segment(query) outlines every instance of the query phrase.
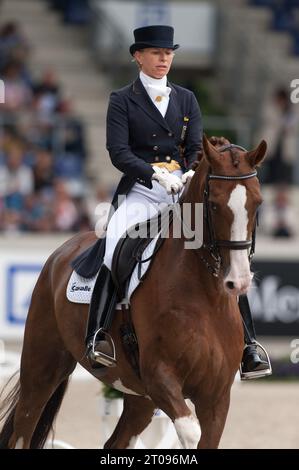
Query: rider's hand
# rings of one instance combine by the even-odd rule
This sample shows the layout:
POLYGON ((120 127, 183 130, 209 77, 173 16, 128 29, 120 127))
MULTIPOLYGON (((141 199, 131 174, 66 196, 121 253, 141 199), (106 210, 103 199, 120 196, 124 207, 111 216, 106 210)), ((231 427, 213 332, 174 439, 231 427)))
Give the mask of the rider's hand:
POLYGON ((194 170, 190 169, 189 171, 185 172, 182 176, 181 180, 183 184, 186 184, 188 179, 189 181, 193 176, 195 172, 194 170))
POLYGON ((173 194, 179 193, 183 186, 181 179, 177 176, 170 173, 169 172, 166 168, 161 168, 156 166, 152 166, 155 172, 152 176, 152 180, 157 180, 166 190, 168 194, 175 193, 173 194))

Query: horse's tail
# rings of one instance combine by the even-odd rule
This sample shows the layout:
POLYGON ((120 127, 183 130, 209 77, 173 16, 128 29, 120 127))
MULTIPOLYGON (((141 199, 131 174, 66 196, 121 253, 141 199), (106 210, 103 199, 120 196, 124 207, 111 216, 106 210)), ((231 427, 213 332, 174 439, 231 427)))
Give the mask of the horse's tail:
POLYGON ((56 416, 60 408, 63 398, 65 394, 68 383, 69 378, 66 378, 57 388, 49 400, 43 411, 33 435, 31 442, 30 448, 36 449, 45 447, 45 442, 51 430, 53 434, 53 424, 56 416))
MULTIPOLYGON (((56 416, 60 408, 68 383, 68 378, 60 384, 55 391, 47 403, 41 415, 32 437, 31 441, 30 448, 43 448, 50 431, 53 431, 53 424, 56 416)), ((15 413, 21 391, 20 382, 18 381, 17 383, 4 400, 0 408, 0 421, 5 420, 4 425, 0 433, 0 449, 8 448, 8 444, 13 432, 13 425, 15 413)))
MULTIPOLYGON (((19 379, 15 385, 5 398, 1 404, 0 409, 0 422, 5 419, 4 425, 0 433, 0 449, 8 448, 8 444, 11 436, 13 432, 13 424, 16 407, 19 399, 20 393, 20 382, 19 379)), ((16 372, 10 379, 5 386, 0 395, 0 399, 4 392, 12 380, 18 372, 16 372)))

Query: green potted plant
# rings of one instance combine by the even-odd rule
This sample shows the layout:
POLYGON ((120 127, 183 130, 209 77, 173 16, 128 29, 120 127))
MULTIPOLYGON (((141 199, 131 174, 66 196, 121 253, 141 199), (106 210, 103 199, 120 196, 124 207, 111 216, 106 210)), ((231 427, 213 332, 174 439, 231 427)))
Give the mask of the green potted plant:
POLYGON ((123 407, 123 393, 109 385, 103 384, 101 390, 101 394, 103 398, 102 403, 102 410, 101 412, 102 416, 113 416, 118 417, 121 415, 123 407))

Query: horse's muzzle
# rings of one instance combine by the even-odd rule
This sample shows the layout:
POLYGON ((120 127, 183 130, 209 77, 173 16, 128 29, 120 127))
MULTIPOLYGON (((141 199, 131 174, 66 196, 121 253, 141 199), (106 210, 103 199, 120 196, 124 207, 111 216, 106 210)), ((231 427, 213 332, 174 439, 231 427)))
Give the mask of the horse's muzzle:
POLYGON ((231 279, 227 276, 224 280, 224 288, 226 292, 230 294, 235 296, 247 294, 249 289, 251 285, 252 276, 245 276, 247 277, 242 277, 235 279, 231 279))

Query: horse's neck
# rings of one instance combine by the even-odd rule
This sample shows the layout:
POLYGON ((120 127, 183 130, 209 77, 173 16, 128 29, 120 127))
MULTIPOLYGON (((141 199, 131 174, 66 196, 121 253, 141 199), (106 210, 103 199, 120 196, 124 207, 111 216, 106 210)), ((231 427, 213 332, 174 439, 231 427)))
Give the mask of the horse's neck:
POLYGON ((209 166, 205 159, 200 162, 200 163, 196 170, 182 199, 181 216, 184 224, 184 218, 185 208, 188 204, 187 210, 187 214, 191 213, 191 220, 187 221, 187 223, 191 224, 190 230, 194 232, 196 238, 196 231, 200 230, 198 235, 199 235, 201 240, 201 234, 200 229, 203 229, 203 233, 204 241, 207 235, 205 232, 206 230, 204 222, 203 206, 204 200, 204 192, 206 184, 206 180, 209 170, 209 166), (201 214, 200 220, 197 220, 201 214), (198 226, 200 222, 200 228, 198 226), (185 203, 187 205, 184 207, 185 203))
MULTIPOLYGON (((199 273, 193 277, 194 282, 198 282, 197 278, 199 277, 204 285, 207 292, 209 292, 214 296, 216 292, 219 298, 218 294, 221 289, 219 289, 219 279, 211 275, 206 265, 202 260, 202 258, 207 259, 212 266, 213 260, 209 255, 205 249, 201 248, 187 249, 185 244, 187 240, 183 236, 179 239, 173 239, 169 242, 173 244, 175 255, 173 259, 176 260, 179 255, 180 259, 180 266, 187 272, 199 273)), ((198 223, 203 224, 203 241, 206 242, 208 238, 208 231, 205 223, 205 219, 203 218, 198 221, 198 217, 199 208, 195 205, 204 202, 204 193, 207 175, 210 169, 208 162, 206 160, 202 160, 196 170, 182 199, 182 204, 191 204, 191 232, 194 231, 195 236, 198 231, 198 223), (196 211, 198 215, 194 215, 196 211)), ((199 244, 201 244, 202 240, 201 234, 202 233, 197 233, 199 244)), ((181 207, 181 217, 184 221, 184 211, 181 207)), ((186 224, 190 223, 188 220, 186 224)))

